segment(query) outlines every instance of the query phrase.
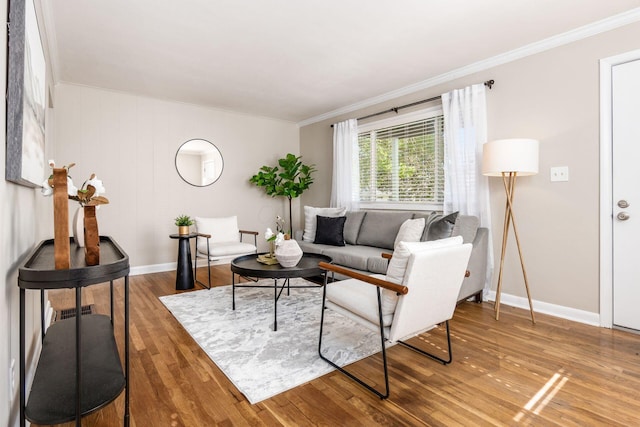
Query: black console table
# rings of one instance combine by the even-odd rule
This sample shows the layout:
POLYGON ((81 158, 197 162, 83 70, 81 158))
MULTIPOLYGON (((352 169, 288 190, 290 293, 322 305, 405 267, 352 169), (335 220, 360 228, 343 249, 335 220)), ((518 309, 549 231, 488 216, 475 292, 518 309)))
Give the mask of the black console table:
POLYGON ((129 257, 110 237, 100 236, 100 265, 86 266, 83 248, 79 247, 71 240, 71 268, 62 270, 55 270, 53 239, 44 240, 35 248, 19 271, 18 280, 20 291, 20 424, 24 427, 28 419, 31 423, 51 425, 75 420, 76 426, 81 426, 81 417, 101 408, 114 400, 125 390, 124 425, 129 426, 129 257), (41 302, 42 348, 27 403, 25 377, 25 290, 41 290, 41 302), (76 292, 76 316, 72 318, 56 322, 44 334, 44 290, 74 288, 76 292), (81 293, 83 287, 110 281, 111 310, 110 315, 81 315, 81 293), (122 367, 114 334, 114 321, 113 280, 124 277, 124 373, 122 367))

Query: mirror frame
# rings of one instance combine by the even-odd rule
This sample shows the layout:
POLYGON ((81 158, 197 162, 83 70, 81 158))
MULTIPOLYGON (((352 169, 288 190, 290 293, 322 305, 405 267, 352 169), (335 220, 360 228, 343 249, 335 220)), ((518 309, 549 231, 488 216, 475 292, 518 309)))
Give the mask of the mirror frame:
POLYGON ((174 162, 175 167, 176 171, 182 180, 188 184, 197 187, 206 187, 211 185, 218 181, 222 175, 224 170, 224 159, 220 150, 217 146, 210 141, 202 138, 192 138, 182 143, 178 148, 175 155, 174 162), (178 166, 178 156, 180 153, 182 148, 191 141, 202 141, 210 144, 215 151, 219 157, 221 166, 220 170, 214 180, 209 183, 205 184, 195 184, 189 181, 181 172, 178 166))

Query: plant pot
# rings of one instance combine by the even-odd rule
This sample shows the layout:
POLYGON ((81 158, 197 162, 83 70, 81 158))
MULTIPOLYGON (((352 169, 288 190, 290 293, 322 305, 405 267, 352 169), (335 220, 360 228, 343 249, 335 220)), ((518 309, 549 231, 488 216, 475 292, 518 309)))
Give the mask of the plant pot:
POLYGON ((190 234, 190 226, 178 226, 178 234, 181 235, 186 235, 190 234))
POLYGON ((275 254, 276 258, 282 267, 292 267, 298 264, 303 255, 303 252, 295 240, 285 240, 276 247, 275 254))

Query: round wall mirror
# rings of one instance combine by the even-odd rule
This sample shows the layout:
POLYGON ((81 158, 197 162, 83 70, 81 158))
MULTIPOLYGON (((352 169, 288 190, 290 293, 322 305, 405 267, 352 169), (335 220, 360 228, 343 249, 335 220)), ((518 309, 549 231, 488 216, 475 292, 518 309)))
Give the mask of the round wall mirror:
POLYGON ((207 186, 213 184, 221 176, 224 164, 222 156, 220 152, 216 146, 210 142, 202 139, 192 139, 182 144, 176 153, 175 162, 177 172, 184 181, 194 186, 207 186))

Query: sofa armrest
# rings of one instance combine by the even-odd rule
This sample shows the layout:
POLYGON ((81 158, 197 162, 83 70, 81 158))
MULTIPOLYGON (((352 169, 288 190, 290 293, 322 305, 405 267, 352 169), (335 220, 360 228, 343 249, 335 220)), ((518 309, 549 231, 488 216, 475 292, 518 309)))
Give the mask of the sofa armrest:
POLYGON ((474 295, 480 295, 485 287, 488 250, 488 237, 489 229, 480 226, 477 231, 475 238, 473 242, 473 247, 467 269, 470 273, 470 276, 464 279, 457 301, 465 300, 474 295))

